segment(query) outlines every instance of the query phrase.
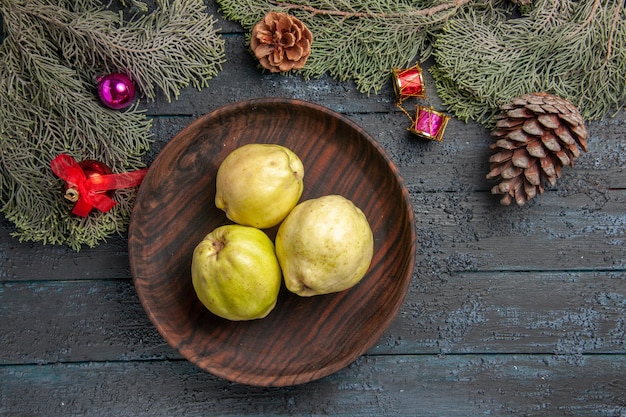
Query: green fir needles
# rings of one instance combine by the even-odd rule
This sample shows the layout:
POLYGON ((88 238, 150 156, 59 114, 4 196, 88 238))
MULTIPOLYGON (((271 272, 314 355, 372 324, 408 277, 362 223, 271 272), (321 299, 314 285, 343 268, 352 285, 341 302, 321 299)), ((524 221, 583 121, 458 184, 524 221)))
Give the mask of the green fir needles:
POLYGON ((306 78, 317 77, 326 73, 341 81, 354 80, 362 92, 378 92, 389 79, 391 68, 406 66, 419 54, 425 57, 430 51, 430 37, 435 32, 464 5, 474 0, 421 0, 409 1, 387 0, 297 0, 275 1, 249 0, 218 0, 225 17, 240 22, 245 29, 250 29, 269 11, 289 13, 303 21, 313 34, 313 42, 311 54, 304 69, 298 71, 306 78))
POLYGON ((563 97, 579 107, 581 114, 588 119, 597 119, 623 107, 626 100, 626 15, 624 1, 606 0, 534 0, 520 7, 510 0, 272 0, 218 0, 225 17, 239 22, 248 30, 269 11, 289 12, 304 22, 313 34, 314 39, 310 57, 301 73, 304 77, 316 77, 326 72, 340 81, 353 80, 362 92, 377 92, 389 81, 392 67, 404 68, 412 62, 434 56, 435 64, 431 69, 436 81, 438 94, 452 113, 464 120, 472 119, 489 125, 500 105, 519 95, 539 91, 545 91, 563 97))
POLYGON ((111 234, 123 232, 128 226, 135 190, 118 190, 113 198, 119 203, 106 213, 94 211, 86 218, 71 215, 71 204, 63 198, 63 182, 53 174, 49 162, 60 153, 68 153, 77 160, 94 159, 105 163, 115 172, 135 170, 143 166, 142 156, 151 144, 151 121, 136 105, 125 111, 110 110, 99 103, 96 91, 97 76, 113 72, 125 72, 131 76, 144 99, 153 100, 160 90, 167 99, 177 98, 180 90, 189 85, 202 89, 219 70, 224 56, 224 43, 214 27, 214 18, 206 14, 203 0, 186 0, 158 1, 156 10, 148 14, 125 15, 107 9, 96 0, 1 0, 0 5, 5 39, 0 46, 0 210, 15 226, 13 234, 23 240, 38 241, 51 244, 66 244, 77 250, 84 245, 93 246, 111 234))
POLYGON ((626 101, 626 12, 623 1, 605 0, 583 0, 574 2, 566 0, 535 0, 525 14, 514 18, 505 13, 479 8, 464 9, 448 21, 434 44, 436 66, 432 72, 437 83, 437 91, 444 102, 459 118, 476 120, 491 125, 499 107, 513 98, 528 93, 546 91, 573 102, 586 120, 598 119, 623 107, 626 101))

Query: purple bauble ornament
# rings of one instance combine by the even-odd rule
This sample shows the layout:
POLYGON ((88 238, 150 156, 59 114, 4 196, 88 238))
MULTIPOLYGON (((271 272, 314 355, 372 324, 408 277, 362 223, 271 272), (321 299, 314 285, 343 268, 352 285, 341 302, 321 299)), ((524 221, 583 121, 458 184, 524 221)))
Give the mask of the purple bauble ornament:
POLYGON ((111 73, 98 78, 98 94, 101 101, 105 106, 114 109, 121 109, 131 105, 135 96, 135 87, 133 82, 130 77, 122 73, 111 73))

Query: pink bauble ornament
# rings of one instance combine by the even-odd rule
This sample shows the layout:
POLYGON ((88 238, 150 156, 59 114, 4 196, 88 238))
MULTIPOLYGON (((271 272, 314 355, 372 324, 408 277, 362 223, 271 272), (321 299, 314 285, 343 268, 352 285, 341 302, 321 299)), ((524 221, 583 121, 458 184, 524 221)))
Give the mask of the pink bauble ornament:
POLYGON ((105 106, 114 109, 122 109, 131 105, 135 96, 135 87, 133 82, 130 77, 122 73, 111 73, 98 78, 98 94, 101 101, 105 106))

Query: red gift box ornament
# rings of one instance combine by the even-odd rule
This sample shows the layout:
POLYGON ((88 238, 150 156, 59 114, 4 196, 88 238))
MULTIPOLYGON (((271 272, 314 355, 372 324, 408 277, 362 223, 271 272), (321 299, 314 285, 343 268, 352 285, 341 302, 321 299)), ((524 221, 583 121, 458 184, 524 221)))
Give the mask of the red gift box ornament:
POLYGON ((442 141, 445 129, 449 120, 449 116, 435 110, 431 107, 420 106, 416 106, 416 116, 411 127, 408 129, 413 133, 417 135, 431 140, 442 141))
POLYGON ((399 69, 395 68, 392 70, 394 90, 396 94, 397 100, 400 103, 410 97, 425 98, 425 91, 423 79, 422 70, 418 63, 412 67, 407 69, 399 69))
POLYGON ((147 169, 142 169, 134 171, 114 174, 107 165, 99 161, 89 160, 78 162, 68 154, 62 154, 51 160, 51 168, 55 174, 66 182, 65 198, 75 203, 71 213, 85 218, 94 208, 104 212, 109 211, 116 203, 112 198, 114 190, 138 186, 145 176, 147 169))

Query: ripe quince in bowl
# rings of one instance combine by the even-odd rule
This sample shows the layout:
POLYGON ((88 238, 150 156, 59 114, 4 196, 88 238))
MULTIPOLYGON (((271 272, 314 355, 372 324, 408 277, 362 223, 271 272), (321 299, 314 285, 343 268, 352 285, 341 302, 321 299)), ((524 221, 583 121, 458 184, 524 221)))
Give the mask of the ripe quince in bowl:
MULTIPOLYGON (((287 386, 309 382, 331 374, 350 364, 374 345, 396 316, 413 277, 417 240, 414 215, 410 197, 397 168, 377 142, 363 129, 347 117, 317 104, 291 99, 268 98, 242 101, 219 108, 195 120, 168 142, 151 165, 138 192, 129 228, 129 259, 136 291, 149 318, 166 341, 199 368, 228 380, 256 386, 287 386), (293 151, 301 160, 305 174, 299 204, 330 195, 342 196, 359 208, 371 229, 371 260, 363 277, 349 288, 307 296, 290 291, 283 279, 273 308, 263 317, 250 320, 231 320, 212 313, 197 295, 191 275, 195 247, 214 229, 235 223, 216 203, 218 169, 229 154, 251 143, 283 146, 293 151)), ((277 224, 258 228, 280 249, 279 227, 287 222, 289 214, 277 224)), ((252 268, 248 275, 261 275, 252 268)))

